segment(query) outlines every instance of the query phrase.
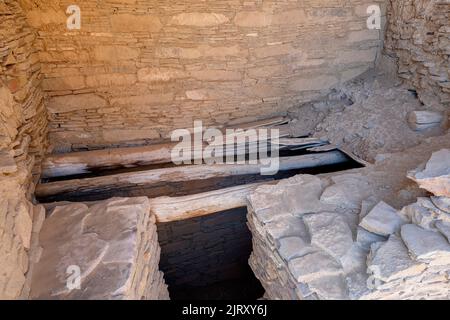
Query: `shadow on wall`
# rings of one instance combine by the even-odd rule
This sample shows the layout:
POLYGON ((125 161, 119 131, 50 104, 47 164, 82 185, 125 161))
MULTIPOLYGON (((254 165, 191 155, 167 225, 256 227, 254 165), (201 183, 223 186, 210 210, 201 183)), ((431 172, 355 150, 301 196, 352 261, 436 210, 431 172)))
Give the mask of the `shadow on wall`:
POLYGON ((234 299, 255 300, 261 298, 264 294, 264 290, 250 268, 248 262, 252 249, 252 236, 246 224, 247 208, 240 208, 218 213, 208 216, 170 223, 158 224, 158 230, 159 240, 161 248, 161 256, 160 269, 164 272, 165 280, 169 287, 170 296, 172 300, 203 300, 207 299, 218 300, 227 300, 234 299))

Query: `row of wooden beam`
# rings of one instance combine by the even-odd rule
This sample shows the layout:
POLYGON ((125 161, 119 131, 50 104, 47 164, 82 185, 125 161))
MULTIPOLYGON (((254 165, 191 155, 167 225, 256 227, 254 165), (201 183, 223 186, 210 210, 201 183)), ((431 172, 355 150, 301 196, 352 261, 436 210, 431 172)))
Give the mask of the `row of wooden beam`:
MULTIPOLYGON (((132 188, 138 186, 146 187, 159 183, 183 182, 248 175, 258 175, 267 164, 206 164, 164 167, 155 169, 139 170, 139 166, 168 164, 172 162, 171 157, 171 151, 176 143, 170 142, 139 147, 121 148, 50 155, 43 162, 43 178, 58 178, 65 177, 69 179, 38 184, 35 193, 39 199, 52 198, 59 195, 76 194, 88 194, 92 192, 106 192, 112 190, 132 188), (137 167, 133 171, 85 178, 70 179, 70 176, 86 174, 111 169, 137 167)), ((274 181, 249 184, 180 197, 162 197, 151 199, 153 213, 157 218, 158 222, 167 222, 181 220, 245 206, 248 195, 258 187, 264 184, 274 183, 274 181)), ((274 144, 270 139, 256 143, 268 143, 277 150, 295 150, 315 148, 319 151, 308 154, 278 158, 278 165, 279 171, 297 170, 344 163, 348 161, 348 157, 342 152, 332 147, 321 150, 328 142, 313 138, 298 138, 289 130, 289 126, 284 118, 274 118, 256 122, 231 126, 245 129, 267 127, 278 127, 281 132, 281 138, 274 144)), ((241 144, 234 145, 237 155, 246 155, 252 142, 245 142, 241 144)))

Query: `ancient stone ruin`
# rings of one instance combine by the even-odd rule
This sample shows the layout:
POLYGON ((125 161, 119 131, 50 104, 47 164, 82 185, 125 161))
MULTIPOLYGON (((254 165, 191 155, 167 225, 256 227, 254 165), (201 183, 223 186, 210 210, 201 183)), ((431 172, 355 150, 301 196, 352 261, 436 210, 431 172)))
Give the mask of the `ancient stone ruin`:
POLYGON ((240 1, 117 0, 113 1, 0 0, 0 299, 176 300, 197 299, 296 300, 450 299, 450 2, 439 0, 402 0, 294 1, 274 0, 240 1))

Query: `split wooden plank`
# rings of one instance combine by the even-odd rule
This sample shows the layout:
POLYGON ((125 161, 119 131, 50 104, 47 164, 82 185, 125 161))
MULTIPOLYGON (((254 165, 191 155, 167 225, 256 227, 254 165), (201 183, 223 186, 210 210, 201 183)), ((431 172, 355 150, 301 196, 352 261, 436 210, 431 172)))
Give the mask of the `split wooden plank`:
MULTIPOLYGON (((213 178, 244 175, 260 174, 263 169, 268 167, 269 163, 259 164, 226 164, 178 166, 174 167, 125 173, 91 178, 67 180, 40 184, 37 187, 35 193, 38 198, 42 198, 67 193, 91 192, 96 191, 105 191, 136 186, 150 185, 162 182, 176 182, 208 179, 213 178)), ((283 171, 309 168, 342 163, 346 162, 348 158, 342 153, 338 151, 332 151, 330 152, 280 158, 278 167, 279 171, 283 171)))
MULTIPOLYGON (((147 165, 163 164, 172 162, 171 155, 171 151, 178 144, 173 142, 138 147, 120 148, 71 153, 50 155, 45 158, 42 164, 42 178, 50 178, 84 174, 97 171, 101 171, 118 168, 129 168, 147 165)), ((298 148, 302 149, 306 147, 321 145, 326 143, 318 139, 304 138, 289 139, 291 138, 280 138, 280 146, 275 146, 275 150, 291 149, 298 148)), ((241 155, 246 154, 247 150, 252 150, 255 145, 251 143, 237 144, 235 149, 236 155, 241 155)), ((196 160, 196 150, 193 149, 194 156, 192 160, 196 160)), ((203 148, 207 145, 208 144, 204 144, 203 148)))
POLYGON ((247 206, 247 197, 257 188, 263 185, 276 183, 277 181, 257 183, 221 189, 187 196, 177 197, 163 197, 150 199, 151 207, 151 211, 155 216, 158 223, 173 222, 207 215, 223 211, 247 206))
MULTIPOLYGON (((117 168, 127 168, 147 165, 171 163, 171 151, 173 147, 177 145, 177 142, 166 142, 166 143, 137 147, 132 147, 69 153, 50 155, 45 158, 42 164, 41 178, 51 178, 90 173, 99 170, 105 170, 117 168)), ((291 131, 288 124, 285 124, 289 121, 283 117, 276 117, 244 123, 235 123, 231 124, 226 128, 218 127, 225 135, 227 129, 234 129, 239 128, 245 130, 252 128, 268 127, 278 125, 277 129, 280 129, 280 137, 289 137, 291 131)), ((193 132, 193 128, 189 131, 193 132)))
POLYGON ((109 149, 61 154, 50 155, 46 157, 42 164, 42 178, 46 178, 66 176, 89 173, 94 171, 99 168, 105 170, 120 167, 133 167, 142 165, 159 164, 167 163, 171 156, 171 151, 175 143, 165 143, 163 144, 151 145, 139 147, 109 149))
POLYGON ((289 121, 287 118, 283 117, 276 117, 272 118, 259 120, 255 120, 248 122, 242 123, 244 122, 239 122, 235 121, 227 123, 226 128, 229 129, 243 129, 243 130, 260 128, 265 127, 269 127, 278 125, 282 125, 288 123, 289 121))

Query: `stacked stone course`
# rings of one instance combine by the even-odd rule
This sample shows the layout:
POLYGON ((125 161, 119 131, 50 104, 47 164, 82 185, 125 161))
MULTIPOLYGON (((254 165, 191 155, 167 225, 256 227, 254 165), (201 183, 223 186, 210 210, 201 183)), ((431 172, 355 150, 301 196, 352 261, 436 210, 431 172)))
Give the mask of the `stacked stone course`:
POLYGON ((426 106, 441 107, 450 107, 450 1, 424 0, 407 0, 401 1, 389 0, 388 5, 388 17, 389 21, 386 38, 386 49, 388 53, 398 58, 399 76, 407 81, 411 86, 417 90, 419 98, 426 106))
POLYGON ((205 125, 222 124, 232 119, 285 113, 290 107, 317 97, 374 66, 383 38, 383 30, 368 30, 366 22, 368 5, 379 4, 384 12, 384 1, 359 0, 343 1, 310 0, 298 2, 286 1, 263 1, 217 0, 205 2, 163 0, 98 2, 90 0, 79 3, 81 11, 81 30, 67 30, 65 10, 73 1, 40 1, 21 0, 31 25, 39 31, 38 47, 44 75, 43 87, 48 97, 48 107, 50 114, 50 135, 52 143, 63 150, 101 147, 107 145, 120 145, 132 141, 137 144, 168 137, 172 129, 179 128, 191 128, 194 119, 203 120, 205 125))
POLYGON ((27 24, 26 17, 17 1, 4 0, 0 2, 0 271, 0 299, 11 299, 24 298, 28 296, 31 272, 30 267, 35 236, 39 230, 43 217, 43 213, 40 207, 34 207, 30 201, 35 182, 39 176, 40 161, 46 149, 46 143, 47 117, 43 102, 43 93, 40 88, 41 76, 38 54, 34 46, 36 35, 32 28, 27 24))

